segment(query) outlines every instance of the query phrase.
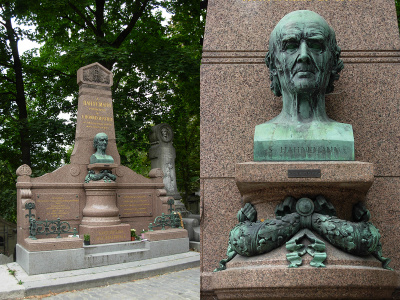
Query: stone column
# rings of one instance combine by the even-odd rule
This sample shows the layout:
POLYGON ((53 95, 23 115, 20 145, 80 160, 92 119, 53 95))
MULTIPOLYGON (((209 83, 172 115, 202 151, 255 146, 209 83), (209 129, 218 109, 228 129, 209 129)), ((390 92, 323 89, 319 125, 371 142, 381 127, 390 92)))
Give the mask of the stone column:
MULTIPOLYGON (((81 225, 101 226, 116 225, 121 224, 121 221, 119 217, 119 210, 116 204, 116 192, 117 184, 115 182, 93 181, 83 184, 86 194, 86 205, 83 211, 83 217, 81 225)), ((101 166, 97 169, 105 169, 105 166, 101 166)))

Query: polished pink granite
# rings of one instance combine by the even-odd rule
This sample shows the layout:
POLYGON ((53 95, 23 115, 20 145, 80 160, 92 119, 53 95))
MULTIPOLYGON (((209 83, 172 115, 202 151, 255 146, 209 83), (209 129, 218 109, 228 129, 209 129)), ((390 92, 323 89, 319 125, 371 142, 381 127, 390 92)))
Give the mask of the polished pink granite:
MULTIPOLYGON (((340 122, 352 124, 354 132, 356 161, 372 163, 374 168, 374 182, 366 196, 365 203, 372 215, 371 222, 379 228, 385 256, 393 258, 390 266, 400 271, 400 252, 398 248, 400 241, 400 172, 400 43, 394 1, 376 0, 277 1, 209 0, 207 14, 201 73, 201 202, 202 224, 201 283, 202 299, 214 299, 213 282, 209 275, 220 259, 224 258, 230 229, 236 224, 236 212, 245 202, 235 183, 235 168, 237 163, 244 163, 253 161, 253 138, 255 126, 273 118, 281 111, 281 99, 273 96, 269 88, 268 70, 263 61, 268 48, 269 35, 276 23, 288 12, 299 9, 309 9, 321 14, 335 30, 345 67, 335 85, 335 91, 326 97, 327 112, 330 118, 340 122)), ((385 289, 390 285, 385 270, 365 274, 362 284, 369 285, 377 291, 385 289)), ((273 215, 272 206, 256 205, 263 217, 273 215)), ((240 273, 232 282, 241 276, 251 279, 251 273, 240 273)), ((335 288, 346 298, 344 286, 335 288)), ((259 274, 260 278, 271 278, 264 271, 259 274)), ((267 298, 267 294, 256 293, 252 296, 267 298)), ((359 298, 367 297, 360 288, 359 298)), ((332 296, 335 290, 333 285, 329 291, 332 296)), ((236 297, 242 297, 236 289, 236 297)), ((382 298, 378 291, 376 296, 382 298)), ((225 297, 220 293, 219 298, 225 297)))
POLYGON ((161 230, 149 231, 144 233, 144 238, 150 241, 168 240, 170 239, 187 238, 188 236, 188 231, 184 229, 174 228, 168 228, 170 229, 161 230))
POLYGON ((83 236, 81 237, 74 237, 52 238, 44 238, 35 240, 29 239, 31 238, 26 238, 24 242, 24 246, 27 251, 35 252, 36 251, 49 251, 58 250, 73 249, 82 248, 83 244, 83 236))

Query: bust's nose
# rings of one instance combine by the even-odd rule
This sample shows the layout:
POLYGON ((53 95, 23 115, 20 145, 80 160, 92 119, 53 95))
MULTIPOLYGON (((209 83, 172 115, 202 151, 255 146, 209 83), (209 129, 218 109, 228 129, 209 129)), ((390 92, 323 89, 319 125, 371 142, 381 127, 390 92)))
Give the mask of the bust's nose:
POLYGON ((301 39, 299 47, 299 51, 298 62, 310 63, 309 49, 307 44, 306 41, 302 40, 301 39))

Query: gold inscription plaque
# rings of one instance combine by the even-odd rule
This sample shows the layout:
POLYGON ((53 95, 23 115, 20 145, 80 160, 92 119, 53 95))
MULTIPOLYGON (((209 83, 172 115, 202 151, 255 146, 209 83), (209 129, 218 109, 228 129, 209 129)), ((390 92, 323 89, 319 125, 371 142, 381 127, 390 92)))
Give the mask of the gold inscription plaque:
POLYGON ((152 193, 118 193, 117 199, 117 203, 120 213, 121 217, 127 217, 148 216, 152 216, 152 193))
POLYGON ((83 100, 83 106, 88 110, 88 114, 84 113, 80 116, 81 120, 83 124, 86 128, 94 128, 98 130, 108 130, 113 126, 114 122, 111 110, 112 110, 112 103, 110 102, 99 101, 99 98, 83 100))
POLYGON ((102 229, 101 231, 97 231, 92 233, 91 236, 95 241, 97 243, 109 243, 123 241, 128 238, 129 238, 129 233, 127 236, 126 230, 125 232, 123 228, 115 228, 111 229, 102 229))
POLYGON ((35 196, 36 208, 36 216, 38 220, 55 220, 59 217, 62 221, 67 220, 75 220, 79 218, 79 195, 74 193, 62 193, 58 194, 52 193, 40 193, 35 196))

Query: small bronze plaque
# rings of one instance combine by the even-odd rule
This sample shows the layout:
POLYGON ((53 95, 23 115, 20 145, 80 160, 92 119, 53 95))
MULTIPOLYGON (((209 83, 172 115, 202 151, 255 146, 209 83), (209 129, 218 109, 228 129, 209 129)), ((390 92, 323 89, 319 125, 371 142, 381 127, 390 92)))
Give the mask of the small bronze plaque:
POLYGON ((320 178, 321 176, 321 170, 319 169, 289 169, 288 172, 288 178, 320 178))

